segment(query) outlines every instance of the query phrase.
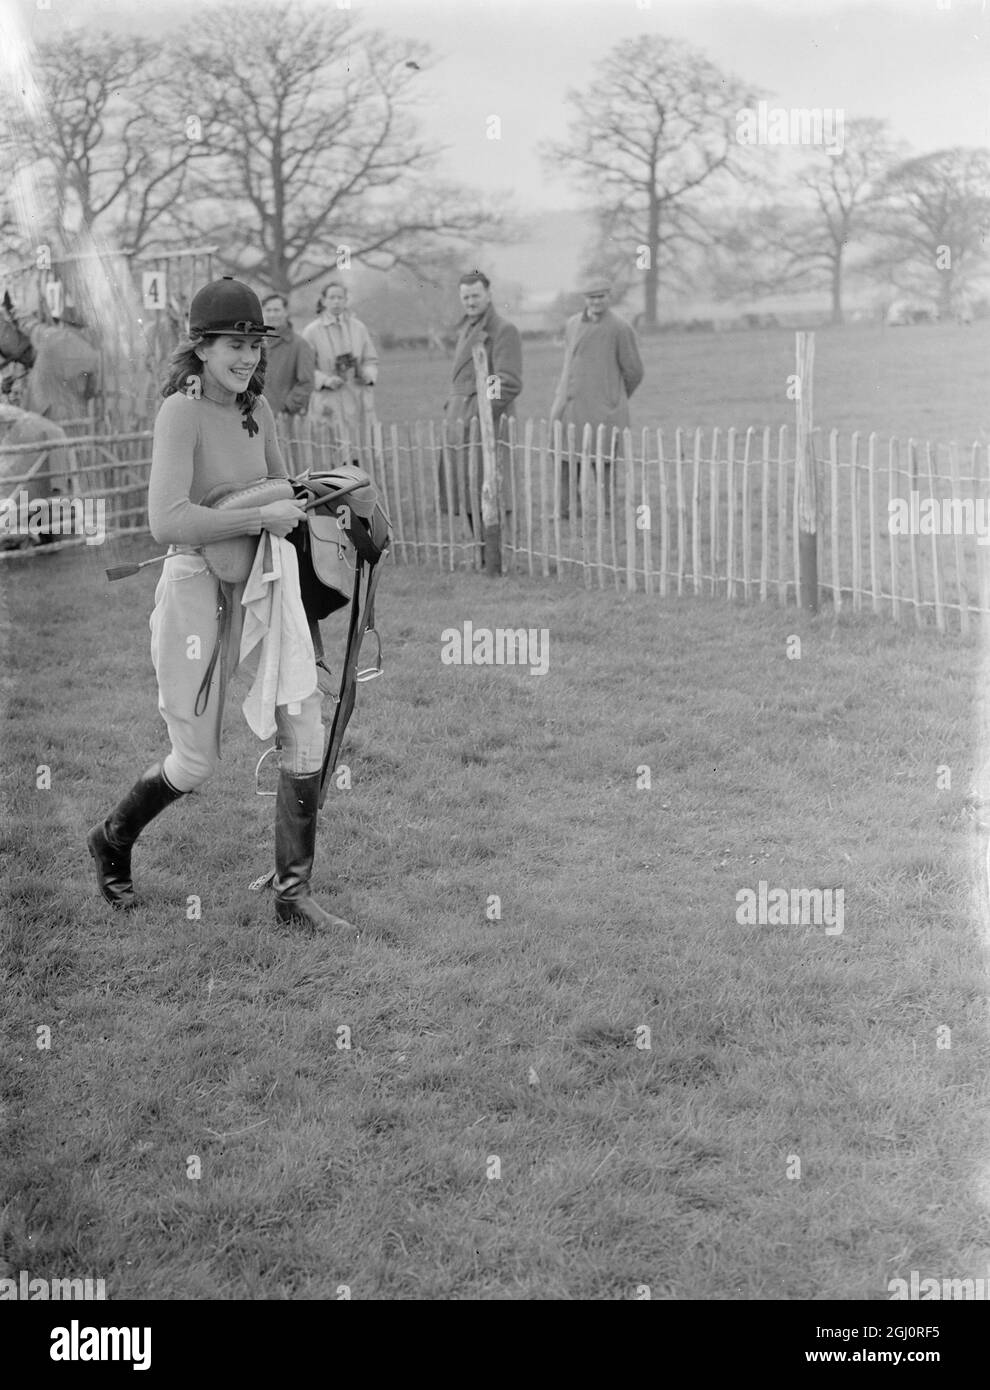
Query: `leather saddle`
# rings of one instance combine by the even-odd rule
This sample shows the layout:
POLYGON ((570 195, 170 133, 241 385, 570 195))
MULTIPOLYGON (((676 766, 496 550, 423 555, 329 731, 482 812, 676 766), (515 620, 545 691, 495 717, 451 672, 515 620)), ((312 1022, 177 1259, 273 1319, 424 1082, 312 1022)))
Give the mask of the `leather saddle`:
MULTIPOLYGON (((263 506, 275 501, 295 499, 295 492, 289 479, 266 478, 257 480, 246 486, 233 483, 219 484, 208 492, 201 500, 201 504, 221 511, 263 506)), ((198 548, 213 574, 223 582, 234 584, 245 582, 249 576, 259 542, 259 535, 244 535, 207 543, 198 548)))

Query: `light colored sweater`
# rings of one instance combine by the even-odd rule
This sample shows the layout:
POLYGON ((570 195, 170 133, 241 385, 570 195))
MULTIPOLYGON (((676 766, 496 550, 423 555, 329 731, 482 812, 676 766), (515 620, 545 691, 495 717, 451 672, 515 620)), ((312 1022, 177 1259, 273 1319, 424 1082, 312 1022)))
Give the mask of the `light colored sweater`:
POLYGON ((200 499, 221 482, 246 485, 265 477, 288 477, 276 438, 274 416, 264 396, 256 402, 253 413, 260 429, 251 437, 242 425, 243 413, 234 400, 224 405, 204 396, 194 400, 179 392, 165 399, 155 418, 148 504, 149 525, 155 541, 165 544, 198 545, 239 535, 259 535, 262 529, 260 507, 221 511, 199 505, 200 499))

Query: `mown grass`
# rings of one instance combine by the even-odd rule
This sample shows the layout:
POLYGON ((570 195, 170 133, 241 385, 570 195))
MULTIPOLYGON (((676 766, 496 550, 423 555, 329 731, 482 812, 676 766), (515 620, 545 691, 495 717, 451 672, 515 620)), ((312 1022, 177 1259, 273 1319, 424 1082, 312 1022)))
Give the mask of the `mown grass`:
MULTIPOLYGON (((990 417, 987 410, 987 362, 990 358, 990 323, 990 319, 967 326, 940 324, 900 328, 854 325, 816 329, 813 401, 814 419, 827 436, 829 430, 946 441, 990 443, 990 417)), ((794 403, 788 393, 789 379, 795 371, 795 332, 780 328, 719 334, 671 333, 641 340, 645 376, 631 403, 632 428, 696 429, 794 426, 794 403)), ((416 351, 384 353, 375 397, 378 414, 385 424, 438 420, 449 388, 450 360, 416 351)), ((552 343, 527 341, 523 345, 523 389, 517 401, 517 418, 547 418, 563 361, 563 348, 552 343)))
POLYGON ((990 1249, 986 1121, 988 1043, 979 856, 968 795, 977 780, 975 647, 851 617, 810 619, 790 610, 650 598, 396 567, 382 581, 386 678, 362 689, 345 754, 354 786, 331 792, 321 826, 316 888, 366 932, 354 951, 274 925, 270 900, 245 886, 270 863, 272 802, 252 795, 256 744, 231 700, 222 772, 151 826, 134 854, 141 907, 115 917, 94 892, 84 830, 164 747, 147 647, 149 577, 107 587, 98 551, 7 564, 4 573, 5 1082, 1 1272, 105 1277, 111 1298, 337 1298, 339 1286, 374 1299, 624 1299, 646 1283, 655 1299, 885 1299, 890 1277, 984 1275, 990 1249), (440 632, 463 624, 549 629, 550 673, 440 664, 440 632), (763 879, 773 886, 845 888, 845 927, 738 925, 735 894, 763 879), (37 765, 52 767, 51 791, 36 790, 37 765), (801 659, 786 656, 790 634, 802 635, 801 659), (951 789, 937 789, 936 768, 951 767, 951 789), (188 895, 202 899, 201 920, 188 919, 188 895), (491 894, 501 898, 501 920, 486 919, 491 894), (39 1025, 53 1029, 50 1050, 37 1047, 39 1025))

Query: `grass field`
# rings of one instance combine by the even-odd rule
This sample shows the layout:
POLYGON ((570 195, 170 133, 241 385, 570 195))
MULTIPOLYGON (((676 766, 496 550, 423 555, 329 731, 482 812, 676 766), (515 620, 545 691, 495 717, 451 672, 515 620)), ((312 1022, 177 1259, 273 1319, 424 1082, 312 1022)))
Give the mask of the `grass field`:
MULTIPOLYGON (((987 363, 990 359, 990 320, 966 328, 952 324, 886 329, 870 326, 819 329, 816 334, 814 400, 820 485, 820 580, 823 590, 833 584, 833 552, 846 603, 855 585, 867 607, 875 569, 877 593, 908 599, 901 612, 912 623, 915 591, 925 623, 936 621, 931 538, 900 539, 892 572, 887 494, 906 499, 914 488, 929 495, 925 441, 933 442, 933 496, 950 496, 948 442, 958 443, 961 495, 986 498, 990 484, 987 363), (851 512, 852 432, 860 432, 856 490, 860 521, 855 531, 851 512), (874 431, 877 475, 874 484, 875 527, 871 538, 867 463, 874 431), (834 537, 829 432, 838 430, 834 537), (890 436, 897 436, 893 487, 888 473, 890 436), (916 475, 911 475, 910 437, 916 438, 916 475), (969 446, 982 445, 974 460, 969 446)), ((751 597, 756 596, 763 545, 761 464, 764 428, 770 429, 767 552, 771 591, 782 559, 782 575, 793 582, 793 511, 794 403, 787 398, 788 379, 795 369, 793 332, 784 329, 732 334, 674 334, 643 340, 646 380, 632 402, 633 456, 642 458, 644 427, 654 432, 645 442, 653 534, 652 568, 659 570, 661 530, 656 428, 663 429, 670 506, 676 506, 673 467, 680 427, 686 498, 690 508, 695 429, 700 429, 700 557, 705 589, 725 594, 728 496, 727 431, 735 427, 733 576, 738 583, 743 572, 742 458, 749 426, 755 430, 749 466, 751 597), (720 526, 714 555, 709 520, 713 437, 716 427, 720 526), (777 486, 779 427, 787 425, 785 493, 777 486), (787 539, 778 544, 776 515, 783 496, 787 539)), ((416 443, 410 428, 414 420, 437 417, 444 397, 448 363, 422 354, 398 353, 385 357, 376 398, 383 423, 399 425, 397 441, 406 537, 423 502, 413 505, 413 472, 420 468, 428 522, 417 555, 436 554, 433 491, 436 467, 426 433, 416 443)), ((516 455, 518 547, 524 550, 522 421, 547 414, 563 353, 551 343, 524 344, 524 390, 518 402, 519 444, 516 455)), ((959 542, 947 534, 934 541, 940 577, 939 601, 955 605, 948 622, 958 627, 958 607, 975 605, 985 586, 985 551, 972 536, 959 542), (956 590, 960 573, 968 591, 956 590)), ((550 530, 550 551, 578 583, 584 582, 584 565, 596 566, 596 527, 592 497, 585 553, 576 525, 563 525, 559 552, 550 530)), ((624 584, 627 553, 623 504, 627 488, 624 468, 617 471, 616 540, 604 525, 604 581, 611 586, 616 568, 624 584)), ((693 529, 687 515, 682 570, 693 573, 693 529)), ((672 516, 667 574, 673 580, 677 567, 677 521, 672 516)), ((539 491, 534 457, 534 550, 540 554, 539 491)), ((645 562, 641 535, 635 534, 634 568, 642 574, 645 562)), ((635 500, 644 500, 642 467, 636 465, 635 500)), ((524 567, 524 556, 505 553, 505 563, 524 567)))
MULTIPOLYGON (((157 552, 149 538, 4 561, 0 574, 3 1094, 0 1106, 0 1276, 104 1277, 109 1298, 336 1299, 498 1299, 672 1299, 886 1299, 892 1277, 985 1278, 990 1261, 986 889, 977 817, 989 796, 984 662, 977 644, 852 616, 591 590, 564 584, 390 565, 378 603, 387 675, 362 689, 344 753, 353 787, 331 791, 321 825, 317 891, 366 930, 353 952, 274 924, 270 899, 246 888, 272 861, 272 801, 253 796, 254 742, 231 695, 221 773, 149 827, 134 856, 140 908, 116 917, 96 894, 84 832, 165 747, 147 646, 152 574, 108 587, 103 567, 157 552), (547 629, 549 673, 441 663, 441 632, 464 624, 547 629), (843 925, 740 925, 737 894, 759 886, 843 890, 843 925)), ((828 427, 985 442, 988 327, 820 331, 817 344, 816 419, 828 427)), ((792 418, 783 385, 793 365, 793 335, 783 332, 652 340, 634 425, 778 425, 792 418)), ((439 358, 386 356, 377 403, 384 421, 437 417, 449 368, 439 358)), ((550 399, 560 349, 527 345, 523 416, 550 399)))
POLYGON ((110 1298, 312 1298, 439 1299, 629 1299, 763 1299, 887 1299, 890 1278, 984 1276, 990 1253, 986 1113, 989 1057, 978 848, 967 797, 976 777, 978 654, 972 645, 845 618, 839 625, 772 608, 667 600, 395 567, 381 586, 386 678, 363 688, 345 754, 354 785, 329 794, 315 885, 366 932, 354 951, 274 925, 271 903, 245 886, 270 863, 272 801, 252 796, 256 745, 232 701, 223 769, 205 793, 181 802, 150 827, 134 855, 140 908, 115 917, 94 892, 84 830, 164 747, 147 647, 152 579, 108 587, 92 549, 5 567, 3 593, 5 947, 1 1274, 105 1277, 110 1298), (463 623, 548 629, 550 672, 440 664, 441 631, 463 623), (737 893, 759 885, 844 889, 844 928, 738 924, 737 893), (51 790, 37 789, 38 766, 51 767, 51 790), (801 659, 787 659, 790 635, 802 636, 801 659))
MULTIPOLYGON (((990 397, 987 365, 990 360, 990 319, 965 327, 952 324, 883 329, 865 325, 817 329, 815 348, 814 419, 823 430, 858 431, 960 442, 990 442, 990 397)), ((794 332, 784 329, 719 334, 669 334, 641 341, 645 379, 632 401, 632 427, 703 429, 794 425, 794 406, 787 396, 788 376, 795 371, 794 332)), ((375 404, 385 423, 439 419, 449 382, 449 361, 421 353, 393 352, 383 356, 375 404)), ((516 404, 519 418, 548 416, 563 357, 563 349, 548 342, 524 342, 524 388, 516 404)))

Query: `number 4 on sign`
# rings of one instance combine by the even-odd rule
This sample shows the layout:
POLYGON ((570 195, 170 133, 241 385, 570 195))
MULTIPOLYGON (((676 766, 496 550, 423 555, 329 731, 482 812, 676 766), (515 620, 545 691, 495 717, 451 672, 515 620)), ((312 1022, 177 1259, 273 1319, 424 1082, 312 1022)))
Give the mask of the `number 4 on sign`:
POLYGON ((164 309, 166 302, 166 273, 161 270, 142 272, 142 291, 144 307, 150 309, 164 309))

